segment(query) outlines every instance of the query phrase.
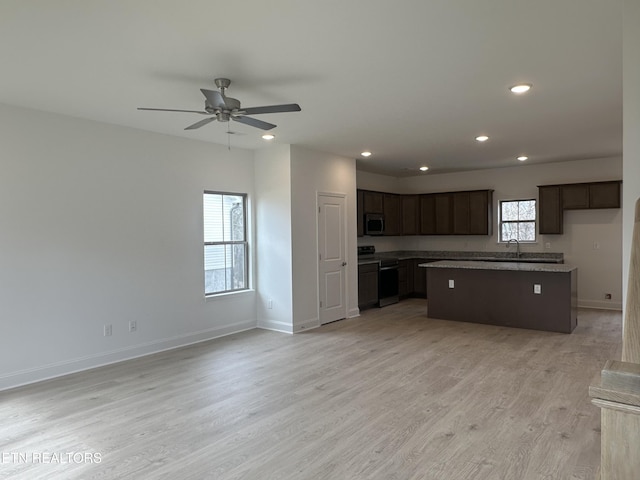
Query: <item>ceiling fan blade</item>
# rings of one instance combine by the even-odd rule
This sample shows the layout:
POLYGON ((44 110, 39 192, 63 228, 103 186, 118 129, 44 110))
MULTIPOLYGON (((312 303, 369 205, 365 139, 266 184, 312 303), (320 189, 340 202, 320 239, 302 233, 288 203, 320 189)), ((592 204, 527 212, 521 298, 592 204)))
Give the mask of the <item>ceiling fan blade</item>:
POLYGON ((185 130, 190 130, 199 128, 211 122, 216 120, 217 118, 216 116, 212 116, 212 117, 199 121, 185 128, 185 130))
POLYGON ((193 113, 195 113, 209 115, 209 113, 205 111, 184 110, 178 109, 168 109, 154 108, 150 108, 138 107, 137 110, 154 111, 178 112, 193 113))
POLYGON ((203 94, 206 98, 209 104, 214 108, 225 108, 226 106, 224 99, 220 92, 211 90, 204 89, 200 89, 203 94))
POLYGON ((244 114, 251 115, 258 114, 275 113, 292 112, 301 111, 300 105, 296 104, 284 104, 282 105, 277 105, 257 107, 242 108, 240 109, 244 114))
POLYGON ((250 117, 242 116, 234 117, 230 117, 235 121, 248 125, 265 130, 275 129, 276 125, 256 119, 250 117))

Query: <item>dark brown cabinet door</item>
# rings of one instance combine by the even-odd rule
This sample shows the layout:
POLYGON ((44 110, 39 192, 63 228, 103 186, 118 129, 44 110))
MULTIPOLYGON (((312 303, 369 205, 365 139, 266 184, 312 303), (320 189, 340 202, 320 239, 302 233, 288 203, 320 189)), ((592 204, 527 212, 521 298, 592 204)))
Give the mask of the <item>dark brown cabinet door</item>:
POLYGON ((408 277, 407 272, 408 268, 406 259, 399 262, 398 269, 398 293, 400 297, 406 296, 409 294, 407 278, 408 277))
POLYGON ((474 235, 491 235, 493 230, 493 217, 492 212, 493 208, 492 195, 492 190, 469 192, 469 234, 474 235))
POLYGON ((539 234, 563 234, 563 219, 561 186, 539 186, 539 234))
POLYGON ((383 193, 377 192, 368 191, 364 190, 363 193, 363 204, 364 214, 383 214, 383 193))
POLYGON ((426 290, 427 286, 427 282, 426 273, 427 269, 423 267, 419 267, 418 265, 427 261, 423 259, 413 259, 413 293, 414 296, 422 298, 427 298, 427 292, 426 290))
POLYGON ((401 195, 401 214, 402 218, 401 227, 401 235, 417 235, 419 232, 419 195, 401 195))
POLYGON ((390 194, 384 194, 383 197, 384 227, 384 235, 401 235, 401 208, 400 195, 390 194))
POLYGON ((364 234, 364 216, 363 195, 363 191, 358 189, 357 194, 357 236, 361 238, 364 234))
POLYGON ((420 201, 420 234, 427 235, 431 235, 436 233, 435 199, 435 196, 431 194, 419 195, 420 201))
POLYGON ((589 188, 588 184, 577 184, 573 185, 562 185, 562 209, 585 209, 589 208, 589 188))
POLYGON ((435 200, 435 233, 439 235, 449 235, 453 233, 453 222, 452 195, 448 193, 444 194, 434 194, 435 200))
POLYGON ((593 183, 589 185, 589 208, 595 209, 606 208, 620 208, 620 181, 615 181, 613 182, 605 182, 593 183))
POLYGON ((457 235, 468 234, 470 233, 470 196, 469 192, 456 192, 452 194, 453 218, 453 233, 457 235))
POLYGON ((358 266, 358 304, 359 308, 375 305, 378 301, 378 264, 366 264, 358 266))

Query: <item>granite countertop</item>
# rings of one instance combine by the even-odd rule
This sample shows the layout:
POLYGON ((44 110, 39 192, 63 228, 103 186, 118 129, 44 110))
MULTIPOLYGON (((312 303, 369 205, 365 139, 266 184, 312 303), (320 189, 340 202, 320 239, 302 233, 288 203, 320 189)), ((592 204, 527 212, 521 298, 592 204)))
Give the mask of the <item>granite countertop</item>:
POLYGON ((520 258, 516 260, 516 255, 515 251, 504 251, 500 252, 478 251, 390 251, 386 252, 376 252, 375 259, 367 259, 359 260, 358 264, 374 263, 381 258, 396 258, 400 260, 415 259, 422 259, 432 261, 442 260, 500 262, 508 262, 513 261, 535 263, 563 263, 564 259, 563 253, 543 252, 522 252, 520 258))
POLYGON ((380 260, 380 258, 367 258, 365 259, 358 259, 358 265, 362 265, 378 263, 380 260))
POLYGON ((567 264, 547 263, 498 262, 492 261, 488 262, 482 261, 460 261, 444 260, 428 263, 419 264, 420 267, 433 268, 477 269, 482 270, 502 270, 517 271, 567 273, 576 270, 575 266, 567 264))

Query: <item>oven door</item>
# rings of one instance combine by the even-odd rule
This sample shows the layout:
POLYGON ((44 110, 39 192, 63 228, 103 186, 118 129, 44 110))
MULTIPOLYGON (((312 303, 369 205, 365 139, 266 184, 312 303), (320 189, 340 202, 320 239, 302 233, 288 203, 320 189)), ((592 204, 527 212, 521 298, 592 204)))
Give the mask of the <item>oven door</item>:
POLYGON ((381 307, 399 302, 398 265, 394 265, 392 266, 381 266, 379 272, 379 280, 378 284, 379 288, 379 306, 381 307))

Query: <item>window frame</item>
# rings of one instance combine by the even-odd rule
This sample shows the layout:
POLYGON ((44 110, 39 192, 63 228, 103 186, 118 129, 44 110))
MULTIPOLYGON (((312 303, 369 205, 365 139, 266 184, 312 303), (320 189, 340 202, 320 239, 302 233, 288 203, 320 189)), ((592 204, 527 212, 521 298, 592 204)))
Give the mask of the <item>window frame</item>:
POLYGON ((510 239, 502 239, 502 228, 503 224, 510 224, 533 223, 534 240, 523 240, 517 239, 519 243, 533 244, 537 243, 538 206, 538 200, 535 198, 518 198, 516 199, 506 199, 498 201, 498 209, 499 213, 498 218, 498 243, 508 243, 510 239), (530 201, 534 202, 534 220, 503 220, 502 215, 502 203, 525 202, 530 202, 530 201))
POLYGON ((205 251, 207 246, 230 245, 244 245, 244 287, 240 288, 234 288, 211 292, 207 292, 207 287, 206 280, 203 276, 204 284, 204 292, 205 298, 209 298, 241 292, 245 292, 250 290, 249 265, 250 260, 249 253, 248 226, 248 194, 244 193, 223 191, 204 190, 202 198, 202 214, 203 228, 202 232, 203 246, 203 272, 206 272, 205 251), (217 241, 209 242, 205 241, 205 220, 204 203, 206 195, 229 196, 242 197, 243 221, 243 236, 244 240, 226 241, 217 241))

